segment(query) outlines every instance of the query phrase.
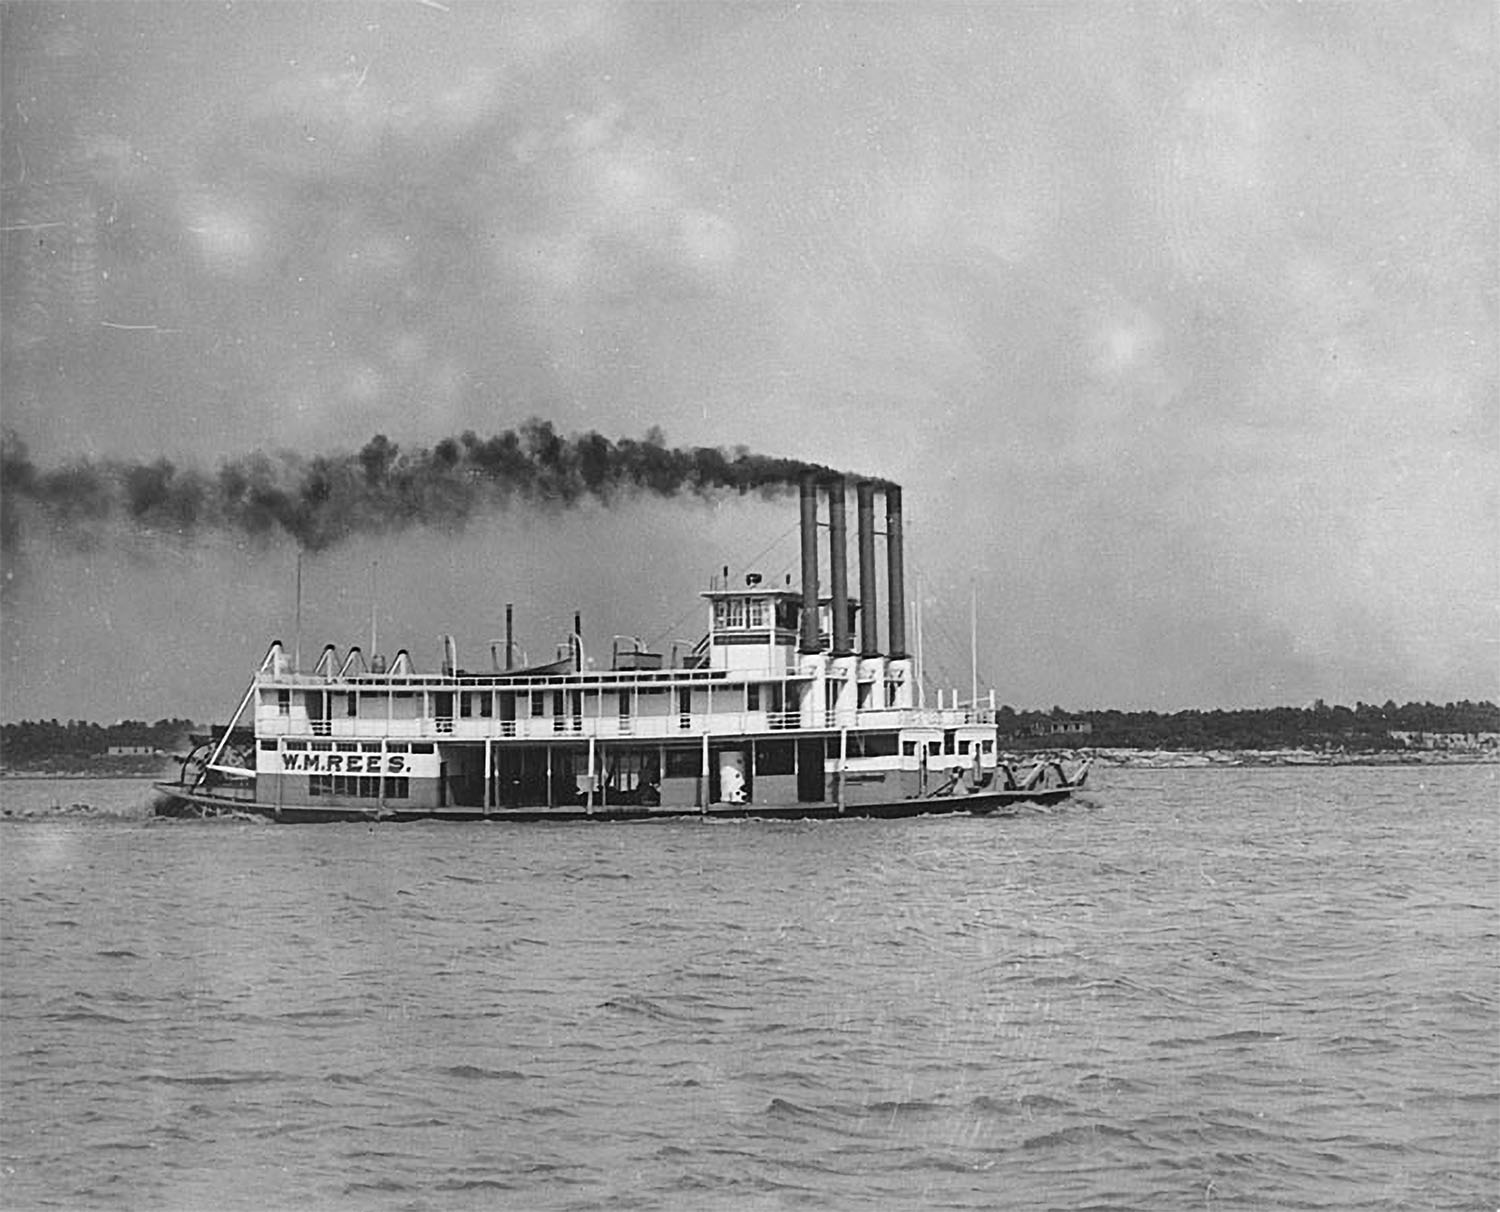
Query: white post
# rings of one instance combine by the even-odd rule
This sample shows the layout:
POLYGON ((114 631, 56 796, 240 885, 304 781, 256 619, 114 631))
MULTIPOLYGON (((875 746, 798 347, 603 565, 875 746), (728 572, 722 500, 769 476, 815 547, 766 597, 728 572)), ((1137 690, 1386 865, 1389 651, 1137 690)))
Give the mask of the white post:
POLYGON ((594 806, 596 747, 596 738, 592 733, 589 737, 588 748, 586 811, 591 814, 594 806))
POLYGON ((709 735, 706 728, 702 735, 701 744, 700 777, 700 812, 707 813, 710 791, 710 785, 709 762, 710 758, 709 747, 709 735))
POLYGON ((840 732, 840 755, 837 779, 837 797, 838 811, 842 816, 845 806, 845 777, 847 765, 847 750, 848 732, 847 728, 842 728, 840 732))

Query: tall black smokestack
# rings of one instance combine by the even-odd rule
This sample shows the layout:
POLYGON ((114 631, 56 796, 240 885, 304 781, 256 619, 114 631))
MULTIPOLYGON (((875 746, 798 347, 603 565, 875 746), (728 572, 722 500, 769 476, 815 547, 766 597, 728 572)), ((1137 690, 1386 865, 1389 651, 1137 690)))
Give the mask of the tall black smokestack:
POLYGON ((887 551, 887 581, 889 628, 888 633, 890 655, 894 660, 906 657, 904 574, 904 545, 901 489, 898 485, 890 484, 885 487, 887 551))
POLYGON ((505 609, 505 670, 509 671, 513 669, 513 604, 507 603, 505 609))
POLYGON ((817 522, 817 481, 815 473, 807 472, 800 478, 800 526, 802 569, 802 611, 799 650, 803 653, 815 653, 821 651, 818 614, 819 585, 818 581, 817 522))
POLYGON ((879 654, 878 617, 878 597, 876 584, 873 485, 872 481, 862 480, 856 483, 858 530, 858 549, 861 601, 861 655, 874 656, 879 654))
POLYGON ((832 607, 832 653, 837 656, 848 655, 853 651, 850 632, 847 567, 846 484, 841 476, 828 482, 830 550, 829 554, 832 607))

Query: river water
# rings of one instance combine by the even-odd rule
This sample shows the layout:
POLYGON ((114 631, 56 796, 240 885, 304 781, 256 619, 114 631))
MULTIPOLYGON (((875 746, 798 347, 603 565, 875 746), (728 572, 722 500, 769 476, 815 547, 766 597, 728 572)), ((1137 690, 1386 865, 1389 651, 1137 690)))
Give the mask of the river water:
POLYGON ((1499 766, 1410 769, 1101 770, 1087 799, 1014 817, 794 823, 320 826, 144 821, 139 782, 0 783, 6 809, 91 803, 97 809, 0 823, 3 1207, 168 1209, 743 1208, 1493 1209, 1500 1205, 1499 766))

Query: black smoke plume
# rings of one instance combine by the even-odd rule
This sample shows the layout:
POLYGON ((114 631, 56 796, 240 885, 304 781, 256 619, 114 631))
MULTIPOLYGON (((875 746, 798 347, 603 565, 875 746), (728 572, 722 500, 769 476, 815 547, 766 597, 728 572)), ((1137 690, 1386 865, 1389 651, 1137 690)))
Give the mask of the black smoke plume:
POLYGON ((309 457, 290 452, 256 453, 226 461, 211 473, 161 459, 147 463, 81 460, 46 471, 34 466, 21 439, 7 432, 0 441, 0 539, 8 551, 19 543, 27 519, 41 514, 61 540, 87 545, 121 522, 136 531, 186 538, 211 531, 271 541, 285 534, 307 551, 325 550, 349 538, 421 527, 455 531, 477 515, 516 504, 548 508, 568 507, 590 498, 609 503, 632 495, 704 497, 726 492, 773 494, 792 488, 804 473, 834 474, 815 464, 711 447, 669 448, 655 427, 642 439, 610 440, 593 431, 569 438, 558 434, 550 422, 534 419, 484 440, 471 431, 424 448, 405 449, 379 434, 357 452, 309 457))

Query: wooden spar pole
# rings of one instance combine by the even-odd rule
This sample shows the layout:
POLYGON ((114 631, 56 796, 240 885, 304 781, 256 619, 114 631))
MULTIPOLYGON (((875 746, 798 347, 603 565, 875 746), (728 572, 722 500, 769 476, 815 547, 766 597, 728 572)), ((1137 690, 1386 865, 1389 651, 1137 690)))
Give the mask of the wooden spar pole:
POLYGON ((225 730, 209 761, 205 766, 205 769, 215 766, 227 745, 233 730, 248 703, 256 690, 256 684, 253 679, 250 685, 225 730))
POLYGON ((977 664, 977 587, 971 580, 971 690, 970 711, 976 711, 978 704, 978 696, 977 685, 978 681, 977 664))
POLYGON ((302 551, 299 545, 296 558, 295 597, 295 621, 294 672, 300 674, 300 660, 302 633, 302 551))

